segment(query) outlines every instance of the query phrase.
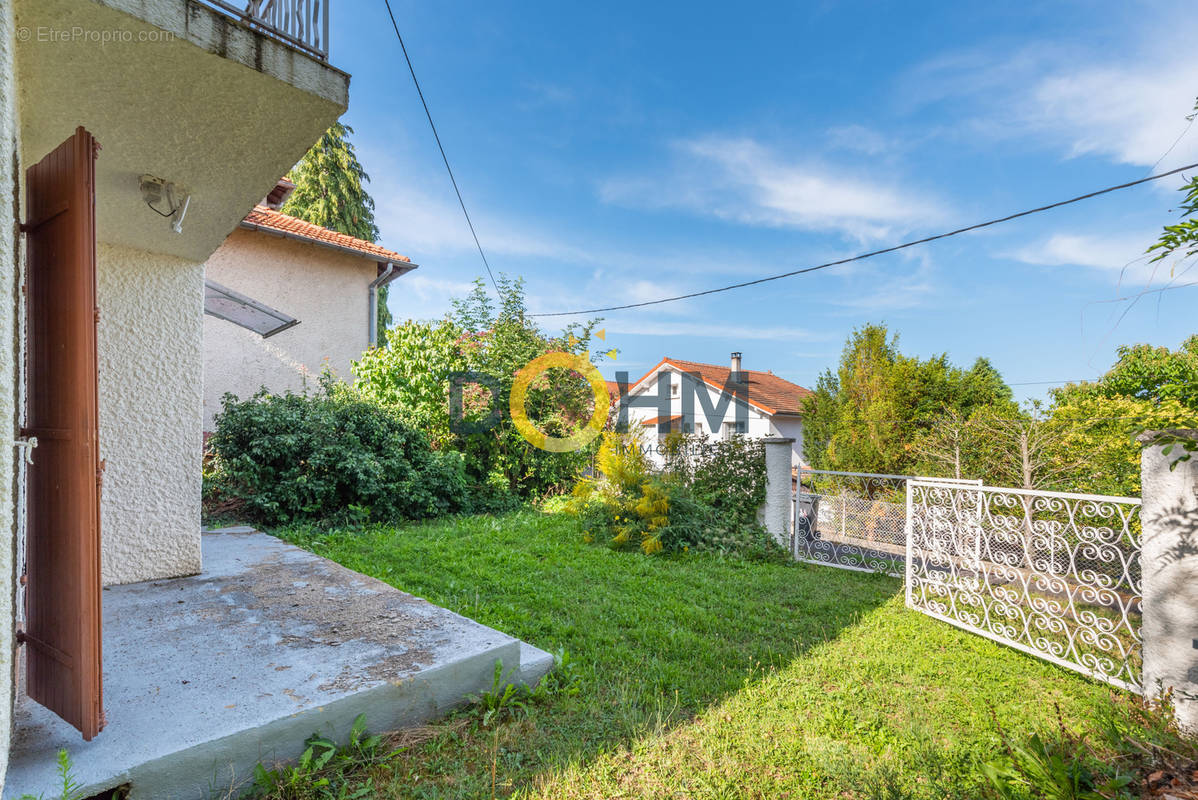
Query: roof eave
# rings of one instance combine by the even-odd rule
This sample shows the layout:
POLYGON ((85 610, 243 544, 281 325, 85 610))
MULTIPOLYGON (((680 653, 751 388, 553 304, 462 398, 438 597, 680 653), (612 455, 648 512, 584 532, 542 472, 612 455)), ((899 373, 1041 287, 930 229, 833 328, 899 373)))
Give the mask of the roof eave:
POLYGON ((369 253, 342 245, 255 223, 243 219, 240 224, 241 228, 322 247, 384 265, 389 264, 395 264, 397 276, 420 266, 410 261, 389 259, 376 254, 369 253))

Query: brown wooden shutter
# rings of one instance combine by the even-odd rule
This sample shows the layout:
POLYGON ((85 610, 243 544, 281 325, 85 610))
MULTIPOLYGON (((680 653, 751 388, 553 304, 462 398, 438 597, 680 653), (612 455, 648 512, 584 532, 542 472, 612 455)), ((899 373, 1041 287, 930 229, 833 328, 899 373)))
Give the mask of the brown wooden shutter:
POLYGON ((28 427, 25 433, 38 439, 28 474, 26 629, 20 637, 26 646, 27 694, 79 729, 88 741, 103 728, 102 692, 100 540, 100 465, 98 443, 98 380, 94 184, 97 143, 81 126, 73 136, 26 172, 27 211, 26 215, 28 343, 28 427))

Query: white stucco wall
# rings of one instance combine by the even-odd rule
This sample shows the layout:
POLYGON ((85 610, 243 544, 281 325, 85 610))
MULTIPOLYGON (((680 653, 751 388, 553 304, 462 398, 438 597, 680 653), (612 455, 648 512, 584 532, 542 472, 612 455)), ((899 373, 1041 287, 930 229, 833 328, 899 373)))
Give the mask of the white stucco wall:
POLYGON ((207 261, 206 277, 300 320, 299 324, 267 339, 224 320, 205 315, 203 324, 204 380, 204 430, 211 431, 223 395, 228 391, 245 400, 263 386, 276 393, 314 389, 326 363, 342 379, 352 380, 351 365, 368 346, 368 285, 377 275, 377 262, 320 246, 251 230, 237 229, 207 261))
POLYGON ((203 263, 102 243, 98 247, 99 352, 100 452, 106 461, 101 508, 102 542, 102 574, 105 585, 198 573, 200 568, 202 306, 203 263))
MULTIPOLYGON (((13 15, 11 3, 0 3, 0 440, 9 440, 17 428, 16 394, 18 354, 16 350, 14 328, 19 318, 17 292, 21 261, 14 217, 14 195, 19 175, 19 166, 14 162, 20 152, 16 114, 14 66, 13 15)), ((14 645, 13 638, 14 559, 18 516, 13 493, 13 450, 6 441, 0 452, 0 789, 7 767, 14 698, 13 674, 14 645)))
POLYGON ((791 459, 792 467, 799 467, 806 463, 803 457, 803 424, 800 418, 785 416, 776 416, 772 419, 773 435, 794 439, 791 449, 791 459))

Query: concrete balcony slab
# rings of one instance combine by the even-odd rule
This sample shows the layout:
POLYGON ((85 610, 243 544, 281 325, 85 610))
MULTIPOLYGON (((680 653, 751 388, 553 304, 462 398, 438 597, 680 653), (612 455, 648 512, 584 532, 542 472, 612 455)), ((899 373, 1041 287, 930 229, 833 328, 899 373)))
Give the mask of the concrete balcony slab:
POLYGON ((87 796, 128 784, 133 799, 198 800, 243 781, 257 764, 297 758, 304 739, 316 731, 342 742, 356 716, 365 712, 370 731, 393 730, 434 718, 463 703, 468 695, 490 687, 497 658, 514 679, 534 683, 552 667, 552 656, 518 640, 267 535, 243 527, 203 535, 204 572, 196 576, 110 587, 104 591, 104 684, 107 727, 91 742, 84 743, 76 730, 28 699, 18 704, 10 764, 2 798, 18 798, 24 793, 53 795, 55 754, 65 747, 87 796))

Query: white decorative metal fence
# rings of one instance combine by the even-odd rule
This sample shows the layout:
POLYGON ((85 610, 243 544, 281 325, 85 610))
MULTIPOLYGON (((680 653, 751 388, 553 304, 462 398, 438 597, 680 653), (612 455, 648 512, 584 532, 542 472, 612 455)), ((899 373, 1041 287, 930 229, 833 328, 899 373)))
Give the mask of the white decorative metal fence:
MULTIPOLYGON (((799 471, 794 500, 792 532, 792 555, 796 560, 854 570, 879 572, 898 577, 903 576, 906 551, 906 484, 914 476, 804 469, 799 471)), ((950 481, 961 485, 980 486, 981 480, 950 481)))
POLYGON ((1141 691, 1141 595, 1139 499, 944 483, 937 478, 907 481, 905 578, 907 606, 936 618, 1125 689, 1141 691))

